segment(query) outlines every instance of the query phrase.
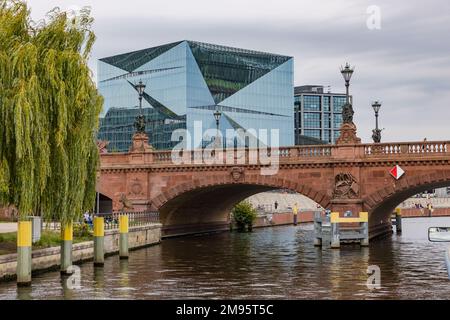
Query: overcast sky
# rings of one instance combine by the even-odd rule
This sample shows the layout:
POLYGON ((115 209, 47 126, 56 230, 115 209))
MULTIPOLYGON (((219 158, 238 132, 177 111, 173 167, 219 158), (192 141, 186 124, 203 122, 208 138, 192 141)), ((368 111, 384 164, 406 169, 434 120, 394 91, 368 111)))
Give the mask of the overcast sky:
POLYGON ((93 0, 89 1, 83 0, 29 0, 34 20, 42 18, 47 11, 56 6, 64 9, 91 6, 95 22, 94 27, 97 37, 90 64, 95 76, 97 59, 103 57, 180 40, 194 40, 294 56, 295 65, 295 85, 312 84, 330 85, 333 92, 344 92, 344 84, 338 68, 347 61, 356 67, 350 90, 354 97, 355 121, 358 127, 358 135, 366 142, 371 141, 371 129, 375 126, 371 102, 377 99, 382 101, 380 124, 383 130, 383 141, 440 140, 450 140, 450 0, 374 0, 340 1, 334 0, 318 1, 290 0, 228 0, 224 1, 204 0, 93 0), (367 9, 374 5, 380 9, 380 29, 376 28, 376 12, 367 9), (368 18, 373 23, 370 30, 367 25, 368 18))

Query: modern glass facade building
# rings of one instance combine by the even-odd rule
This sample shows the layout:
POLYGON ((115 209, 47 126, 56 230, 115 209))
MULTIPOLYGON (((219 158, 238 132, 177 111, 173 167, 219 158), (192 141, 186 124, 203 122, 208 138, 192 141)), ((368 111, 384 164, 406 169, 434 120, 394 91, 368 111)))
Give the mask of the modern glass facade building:
POLYGON ((294 99, 295 145, 319 143, 334 143, 340 134, 340 128, 342 124, 342 108, 346 101, 345 94, 332 93, 328 92, 325 94, 323 86, 311 85, 299 86, 294 88, 294 99))
MULTIPOLYGON (((139 113, 138 107, 128 108, 121 108, 111 107, 103 118, 100 118, 99 139, 110 141, 107 149, 111 152, 128 151, 130 146, 130 142, 135 131, 134 122, 139 113)), ((157 149, 171 149, 177 142, 171 140, 171 134, 176 129, 185 128, 185 122, 183 119, 179 120, 174 120, 168 119, 163 115, 152 108, 143 108, 143 112, 146 120, 146 130, 153 147, 157 149)))
POLYGON ((203 131, 216 128, 216 123, 213 113, 218 109, 221 113, 219 128, 224 136, 227 129, 256 129, 279 129, 280 146, 294 144, 294 118, 292 113, 293 97, 293 58, 285 56, 191 41, 181 41, 160 46, 100 59, 98 63, 98 87, 105 100, 99 133, 99 139, 110 141, 108 150, 126 151, 131 142, 131 137, 134 131, 133 123, 137 114, 138 95, 134 85, 141 80, 146 85, 143 102, 150 142, 155 148, 162 149, 170 148, 179 141, 171 141, 171 131, 180 128, 186 128, 191 136, 190 146, 194 148, 204 144, 204 140, 213 139, 206 136, 202 138, 194 137, 194 125, 201 123, 203 131))

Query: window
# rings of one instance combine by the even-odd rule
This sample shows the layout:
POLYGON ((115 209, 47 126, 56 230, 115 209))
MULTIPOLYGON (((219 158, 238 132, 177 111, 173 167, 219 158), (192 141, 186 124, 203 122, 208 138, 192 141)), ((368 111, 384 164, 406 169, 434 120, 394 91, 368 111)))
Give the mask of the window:
POLYGON ((321 114, 319 113, 304 113, 304 127, 307 128, 321 128, 321 114))
POLYGON ((320 96, 316 96, 306 95, 304 97, 304 111, 321 111, 321 105, 320 96))
POLYGON ((321 130, 304 130, 304 135, 307 136, 319 139, 321 139, 321 130))
POLYGON ((333 111, 337 113, 342 113, 342 109, 343 105, 346 103, 346 97, 344 96, 333 96, 333 111))
POLYGON ((324 113, 323 118, 323 128, 330 128, 330 129, 332 128, 331 121, 331 114, 329 113, 324 113))
POLYGON ((334 127, 335 129, 339 129, 341 126, 343 121, 342 114, 334 114, 334 127))
POLYGON ((301 110, 301 96, 295 96, 294 99, 294 106, 299 110, 301 110))
POLYGON ((323 111, 328 112, 330 112, 331 111, 330 106, 330 97, 328 96, 324 96, 323 99, 323 111))
POLYGON ((332 141, 331 130, 324 130, 324 135, 323 140, 329 143, 333 142, 332 141))

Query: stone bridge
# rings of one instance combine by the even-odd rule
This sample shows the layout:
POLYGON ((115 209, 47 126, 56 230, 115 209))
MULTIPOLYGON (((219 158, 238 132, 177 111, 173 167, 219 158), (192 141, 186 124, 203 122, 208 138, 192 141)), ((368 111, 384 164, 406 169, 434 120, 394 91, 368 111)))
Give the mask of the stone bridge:
POLYGON ((132 204, 133 210, 158 210, 164 227, 164 234, 169 235, 228 229, 229 225, 229 213, 236 203, 254 194, 275 189, 288 189, 308 197, 325 208, 342 213, 348 209, 354 212, 369 211, 370 238, 390 232, 390 215, 396 206, 411 196, 429 189, 450 186, 450 141, 367 144, 351 143, 332 145, 283 147, 271 150, 235 149, 231 154, 219 152, 207 153, 210 158, 205 158, 205 150, 199 150, 174 152, 168 151, 154 151, 147 143, 147 138, 135 136, 129 153, 101 153, 101 163, 96 190, 102 195, 102 199, 111 199, 113 210, 120 210, 124 202, 132 204), (398 180, 391 175, 389 170, 398 164, 406 173, 398 180), (262 172, 270 166, 262 161, 271 157, 275 168, 274 172, 262 172), (211 164, 211 157, 217 161, 211 164))

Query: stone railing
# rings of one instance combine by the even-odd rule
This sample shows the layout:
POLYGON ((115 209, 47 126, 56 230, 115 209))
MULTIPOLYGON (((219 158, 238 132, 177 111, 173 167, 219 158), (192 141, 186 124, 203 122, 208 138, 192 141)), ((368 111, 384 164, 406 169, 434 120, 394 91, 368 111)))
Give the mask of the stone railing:
POLYGON ((153 161, 157 163, 171 163, 172 161, 172 153, 173 152, 164 150, 162 151, 154 151, 153 154, 153 161))
POLYGON ((397 143, 393 143, 367 144, 363 145, 364 151, 364 155, 368 156, 372 156, 383 155, 383 156, 390 155, 408 154, 417 155, 422 154, 426 155, 431 154, 450 154, 450 141, 431 141, 429 142, 417 142, 397 143))
MULTIPOLYGON (((303 158, 310 158, 331 157, 333 146, 327 145, 318 145, 316 146, 302 146, 282 147, 273 150, 269 149, 238 149, 234 150, 226 149, 222 150, 220 157, 223 157, 223 162, 224 164, 237 162, 238 163, 254 164, 257 159, 275 157, 277 154, 280 161, 297 160, 303 158)), ((153 151, 153 163, 160 164, 180 163, 189 164, 200 164, 207 163, 208 151, 202 150, 180 151, 172 156, 172 151, 162 150, 164 151, 153 151), (174 156, 176 161, 171 158, 174 156)), ((216 151, 211 150, 211 159, 214 158, 216 151)))

